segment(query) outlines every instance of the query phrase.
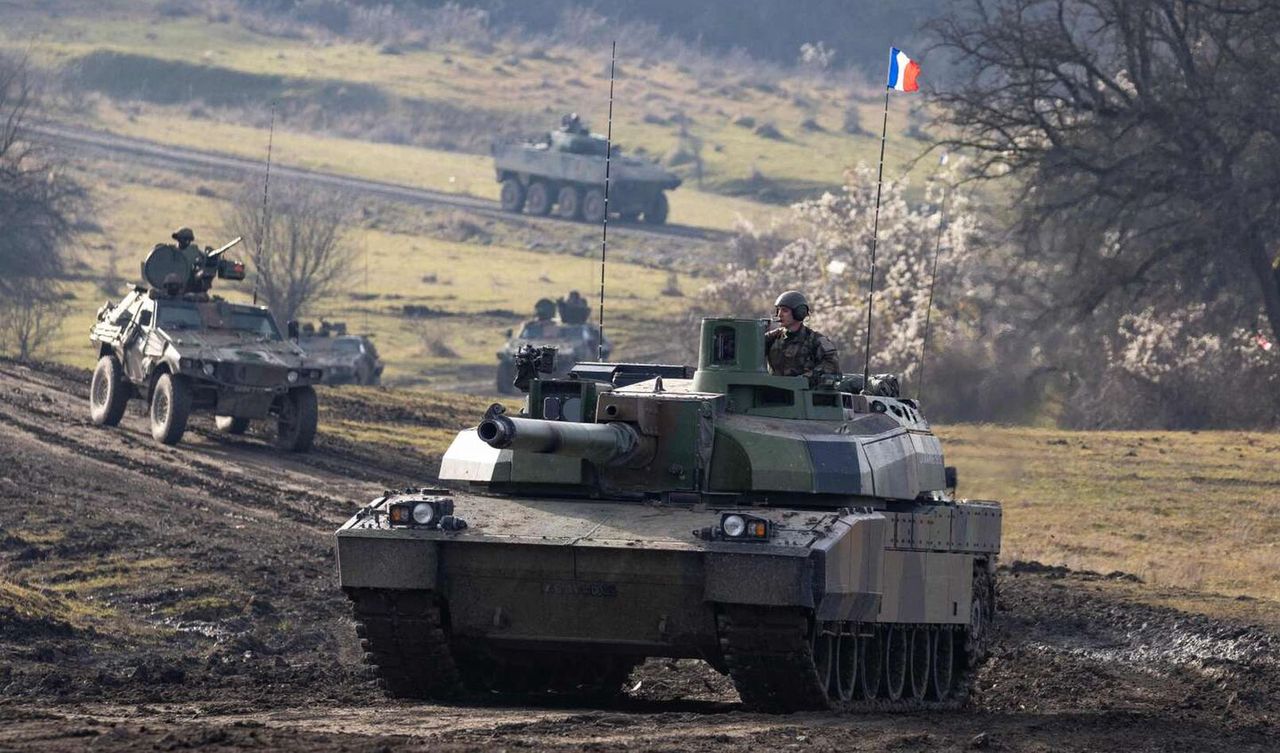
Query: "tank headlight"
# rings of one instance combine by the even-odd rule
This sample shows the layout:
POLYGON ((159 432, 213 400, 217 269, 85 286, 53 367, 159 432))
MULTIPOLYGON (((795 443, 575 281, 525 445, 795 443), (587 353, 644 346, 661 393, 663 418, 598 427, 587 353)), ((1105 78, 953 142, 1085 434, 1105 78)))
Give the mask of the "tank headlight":
POLYGON ((213 376, 215 372, 215 364, 211 362, 206 362, 202 365, 201 369, 204 374, 208 376, 213 376))
POLYGON ((466 523, 453 517, 454 503, 452 497, 444 496, 442 490, 406 490, 398 493, 392 492, 391 503, 386 506, 389 523, 393 526, 453 530, 460 530, 466 527, 466 523))
POLYGON ((721 516, 720 531, 725 539, 744 541, 766 541, 772 536, 772 526, 770 521, 764 518, 738 513, 727 513, 721 516))
POLYGON ((421 502, 414 505, 412 512, 412 517, 415 524, 425 526, 429 525, 437 519, 437 512, 435 508, 431 503, 425 502, 421 502))
POLYGON ((741 515, 726 515, 722 520, 722 529, 726 536, 733 538, 741 536, 746 530, 746 522, 741 515))
POLYGON ((296 383, 299 378, 298 372, 294 371, 289 371, 287 375, 287 381, 290 383, 296 383))

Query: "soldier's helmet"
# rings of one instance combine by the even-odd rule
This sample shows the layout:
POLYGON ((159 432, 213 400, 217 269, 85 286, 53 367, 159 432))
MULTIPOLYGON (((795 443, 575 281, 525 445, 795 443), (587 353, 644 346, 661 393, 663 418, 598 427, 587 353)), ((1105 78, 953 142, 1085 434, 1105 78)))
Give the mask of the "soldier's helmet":
POLYGON ((556 306, 555 302, 548 298, 541 298, 535 304, 535 315, 537 319, 542 321, 551 320, 554 316, 556 312, 556 306))
POLYGON ((786 307, 791 310, 792 314, 797 321, 801 321, 807 317, 810 312, 810 307, 806 298, 800 291, 790 290, 779 295, 775 302, 774 307, 786 307))
POLYGON ((171 237, 180 244, 189 244, 194 241, 195 236, 191 228, 187 227, 182 227, 172 233, 171 237))

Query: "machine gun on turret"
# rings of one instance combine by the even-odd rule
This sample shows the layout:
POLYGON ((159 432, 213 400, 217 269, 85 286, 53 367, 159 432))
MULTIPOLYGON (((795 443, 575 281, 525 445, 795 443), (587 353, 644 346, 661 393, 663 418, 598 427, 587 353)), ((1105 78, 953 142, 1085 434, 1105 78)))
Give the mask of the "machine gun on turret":
POLYGON ((243 280, 246 276, 243 262, 225 258, 224 253, 243 241, 241 237, 237 237, 228 243, 216 249, 208 246, 202 251, 192 244, 183 248, 170 244, 157 244, 142 265, 142 277, 152 289, 170 297, 192 294, 200 295, 207 294, 211 288, 213 279, 243 280))

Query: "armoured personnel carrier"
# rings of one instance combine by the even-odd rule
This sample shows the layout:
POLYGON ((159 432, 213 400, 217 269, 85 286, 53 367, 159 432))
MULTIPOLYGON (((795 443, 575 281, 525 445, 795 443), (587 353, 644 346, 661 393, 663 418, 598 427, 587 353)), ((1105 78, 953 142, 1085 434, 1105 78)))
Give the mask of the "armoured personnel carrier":
POLYGON ((497 353, 498 362, 495 381, 496 390, 501 394, 511 394, 516 391, 513 382, 516 375, 516 356, 524 346, 553 347, 557 350, 554 375, 563 377, 574 363, 600 358, 608 358, 613 349, 607 338, 601 343, 603 335, 598 326, 589 322, 591 307, 576 291, 571 291, 567 297, 553 301, 548 298, 539 299, 534 306, 535 318, 525 322, 517 335, 512 329, 507 332, 508 340, 497 353))
POLYGON ((321 320, 319 328, 309 322, 302 325, 298 344, 306 353, 310 363, 323 371, 323 383, 327 385, 379 385, 385 367, 371 336, 348 334, 346 323, 321 320))
POLYGON ((234 434, 246 432, 252 420, 276 419, 276 446, 287 451, 304 452, 311 448, 317 427, 317 399, 312 385, 322 381, 323 371, 309 363, 296 342, 296 323, 290 323, 289 339, 284 338, 270 312, 264 307, 230 303, 209 293, 214 278, 243 280, 244 264, 225 258, 224 252, 239 242, 238 238, 222 248, 200 250, 193 245, 158 244, 142 264, 142 276, 149 286, 137 286, 118 303, 104 302, 89 335, 99 354, 90 389, 90 416, 96 425, 115 426, 122 418, 130 398, 148 401, 152 436, 159 442, 172 445, 180 442, 192 411, 213 412, 219 430, 234 434))
MULTIPOLYGON (((544 216, 552 213, 566 219, 581 219, 591 223, 601 223, 606 213, 605 191, 607 144, 605 137, 592 133, 574 117, 567 116, 560 129, 546 134, 539 139, 515 143, 498 143, 493 146, 496 178, 501 185, 501 206, 506 211, 544 216)), ((680 178, 652 162, 622 155, 615 149, 610 162, 608 203, 610 214, 626 221, 644 220, 647 224, 660 225, 665 223, 669 212, 669 203, 664 191, 676 189, 682 182, 680 178)))
POLYGON ((460 432, 443 458, 438 483, 429 488, 388 491, 362 509, 336 533, 341 584, 352 603, 363 650, 392 696, 439 699, 477 690, 618 692, 631 669, 646 657, 696 657, 729 674, 746 706, 765 711, 953 708, 965 703, 995 612, 995 565, 1000 546, 1001 508, 997 503, 956 500, 954 469, 944 466, 941 446, 914 401, 897 397, 890 378, 866 392, 811 386, 807 378, 769 375, 765 363, 765 320, 711 319, 702 321, 699 367, 622 364, 578 364, 567 379, 547 378, 544 357, 521 358, 528 393, 519 416, 493 405, 476 428, 460 432))

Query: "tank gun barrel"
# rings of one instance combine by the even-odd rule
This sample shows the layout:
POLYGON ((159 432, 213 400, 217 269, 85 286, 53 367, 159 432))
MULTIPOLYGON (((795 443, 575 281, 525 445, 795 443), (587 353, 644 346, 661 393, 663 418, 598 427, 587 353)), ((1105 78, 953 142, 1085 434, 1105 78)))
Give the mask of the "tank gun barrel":
POLYGON ((510 449, 583 458, 599 464, 637 466, 646 464, 653 455, 654 439, 642 435, 632 426, 623 422, 600 423, 583 423, 512 417, 497 415, 485 419, 477 428, 477 436, 491 446, 498 449, 510 449))

